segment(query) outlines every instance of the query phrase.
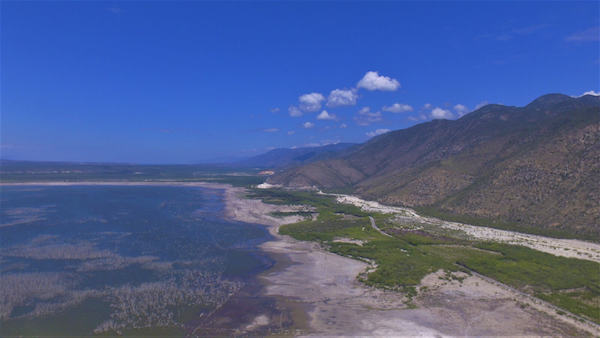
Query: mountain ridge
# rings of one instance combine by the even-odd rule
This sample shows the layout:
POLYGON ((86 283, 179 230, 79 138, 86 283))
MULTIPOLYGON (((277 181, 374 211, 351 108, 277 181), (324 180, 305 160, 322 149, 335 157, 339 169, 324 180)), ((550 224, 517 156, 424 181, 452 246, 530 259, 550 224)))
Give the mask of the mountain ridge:
POLYGON ((277 148, 264 153, 233 163, 237 166, 244 167, 250 167, 266 169, 280 169, 296 165, 308 164, 320 160, 324 160, 334 156, 339 155, 357 145, 353 143, 336 143, 321 146, 292 148, 277 148))
POLYGON ((496 220, 500 222, 523 224, 547 231, 557 230, 600 237, 600 193, 596 182, 600 180, 599 150, 600 136, 600 97, 589 95, 575 98, 560 94, 549 94, 540 97, 523 107, 487 105, 456 120, 435 120, 377 136, 342 155, 277 172, 267 182, 293 187, 316 186, 326 189, 350 191, 363 197, 394 205, 428 209, 441 214, 496 220))

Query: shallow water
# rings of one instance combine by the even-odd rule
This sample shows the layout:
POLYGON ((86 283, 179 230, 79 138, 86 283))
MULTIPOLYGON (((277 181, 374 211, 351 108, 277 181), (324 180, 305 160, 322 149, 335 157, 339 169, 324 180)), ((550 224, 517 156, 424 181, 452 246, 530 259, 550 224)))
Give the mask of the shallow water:
MULTIPOLYGON (((68 335, 109 334, 117 332, 190 334, 205 317, 215 323, 215 310, 231 308, 232 301, 250 304, 251 312, 269 311, 273 304, 265 299, 244 302, 240 295, 257 288, 255 276, 272 265, 272 260, 256 249, 257 245, 269 239, 269 233, 261 226, 224 220, 221 191, 197 187, 136 186, 2 186, 0 193, 0 336, 17 334, 30 335, 68 335)), ((227 317, 234 322, 227 327, 235 328, 236 318, 227 317)))

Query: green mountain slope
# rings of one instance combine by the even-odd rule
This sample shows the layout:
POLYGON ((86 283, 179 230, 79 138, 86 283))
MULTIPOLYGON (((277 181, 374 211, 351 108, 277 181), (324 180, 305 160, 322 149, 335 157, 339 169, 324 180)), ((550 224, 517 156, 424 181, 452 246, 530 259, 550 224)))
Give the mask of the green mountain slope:
POLYGON ((578 98, 557 94, 550 94, 541 97, 524 107, 488 105, 457 120, 436 120, 375 137, 342 156, 278 172, 269 179, 270 183, 299 187, 313 185, 331 189, 351 191, 364 197, 390 204, 414 207, 451 218, 459 216, 472 222, 507 224, 535 232, 559 232, 600 239, 600 107, 600 97, 588 95, 578 98))

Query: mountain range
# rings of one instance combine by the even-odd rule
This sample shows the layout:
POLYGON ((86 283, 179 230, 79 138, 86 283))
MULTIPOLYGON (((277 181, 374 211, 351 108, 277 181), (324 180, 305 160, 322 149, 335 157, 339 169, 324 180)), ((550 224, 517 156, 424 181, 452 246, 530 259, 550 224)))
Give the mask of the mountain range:
POLYGON ((279 148, 271 150, 265 153, 250 158, 235 162, 234 166, 253 168, 274 169, 278 169, 312 163, 321 160, 325 160, 333 157, 342 155, 353 147, 357 146, 357 144, 349 143, 337 143, 328 145, 312 147, 288 148, 279 148))
POLYGON ((333 191, 352 192, 362 197, 393 205, 408 206, 439 217, 505 227, 520 228, 532 232, 568 234, 577 237, 600 239, 600 97, 589 95, 576 98, 560 94, 549 94, 540 97, 524 107, 489 104, 456 120, 434 120, 405 129, 393 131, 373 138, 363 144, 353 146, 318 160, 277 171, 267 182, 292 187, 305 187, 314 186, 333 191))

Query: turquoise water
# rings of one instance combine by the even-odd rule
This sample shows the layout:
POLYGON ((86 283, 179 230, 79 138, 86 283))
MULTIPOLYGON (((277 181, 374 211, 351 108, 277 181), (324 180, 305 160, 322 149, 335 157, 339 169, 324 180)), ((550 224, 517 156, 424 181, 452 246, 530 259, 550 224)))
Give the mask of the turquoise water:
POLYGON ((236 295, 256 274, 268 268, 273 262, 256 249, 257 245, 269 239, 269 233, 261 226, 224 220, 221 191, 196 187, 136 186, 3 186, 0 193, 0 335, 68 335, 111 334, 128 331, 134 328, 153 331, 185 333, 201 318, 208 316, 236 295))

